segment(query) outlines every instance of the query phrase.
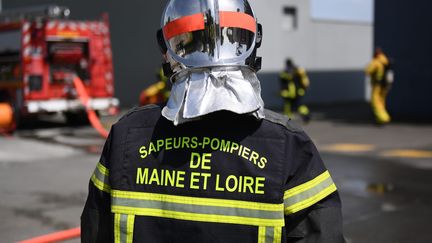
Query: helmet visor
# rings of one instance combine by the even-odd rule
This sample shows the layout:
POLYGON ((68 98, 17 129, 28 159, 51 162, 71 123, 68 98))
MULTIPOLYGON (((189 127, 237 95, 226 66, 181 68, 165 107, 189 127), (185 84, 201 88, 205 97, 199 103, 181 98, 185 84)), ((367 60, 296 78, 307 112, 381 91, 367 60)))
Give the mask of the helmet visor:
POLYGON ((168 49, 173 58, 187 66, 195 66, 218 65, 238 63, 245 60, 250 54, 254 47, 257 29, 257 24, 253 14, 252 10, 247 1, 241 0, 209 0, 205 1, 189 0, 174 0, 169 3, 165 12, 165 16, 163 26, 164 37, 166 41, 168 49))

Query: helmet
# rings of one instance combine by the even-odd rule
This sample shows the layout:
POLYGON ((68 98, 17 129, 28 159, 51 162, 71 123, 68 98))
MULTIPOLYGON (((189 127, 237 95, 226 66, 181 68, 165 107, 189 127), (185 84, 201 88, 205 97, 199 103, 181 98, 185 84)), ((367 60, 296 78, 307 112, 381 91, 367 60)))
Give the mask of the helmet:
POLYGON ((247 0, 171 0, 167 5, 163 14, 161 28, 158 32, 158 42, 161 48, 162 53, 166 55, 167 63, 164 64, 164 71, 167 76, 185 69, 221 67, 226 66, 248 66, 257 72, 261 67, 261 58, 256 56, 256 50, 260 47, 262 38, 262 29, 261 25, 257 23, 254 12, 247 0))

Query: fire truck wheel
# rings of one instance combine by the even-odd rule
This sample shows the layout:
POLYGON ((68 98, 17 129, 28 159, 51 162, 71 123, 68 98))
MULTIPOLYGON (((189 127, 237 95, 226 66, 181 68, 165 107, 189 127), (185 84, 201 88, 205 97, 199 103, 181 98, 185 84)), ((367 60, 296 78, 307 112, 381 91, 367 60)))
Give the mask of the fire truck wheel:
POLYGON ((74 126, 81 126, 88 125, 90 124, 86 111, 82 110, 78 111, 70 112, 64 112, 64 115, 68 124, 74 126))

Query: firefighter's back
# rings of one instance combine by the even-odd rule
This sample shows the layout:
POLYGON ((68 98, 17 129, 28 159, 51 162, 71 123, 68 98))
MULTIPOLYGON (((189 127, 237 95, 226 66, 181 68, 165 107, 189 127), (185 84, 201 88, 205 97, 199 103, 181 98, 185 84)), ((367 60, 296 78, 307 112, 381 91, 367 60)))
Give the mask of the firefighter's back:
POLYGON ((109 179, 111 186, 111 209, 114 214, 114 237, 133 237, 133 242, 256 242, 267 237, 281 239, 284 222, 283 188, 287 178, 288 164, 284 162, 287 138, 290 133, 296 133, 295 127, 291 131, 284 125, 284 118, 271 113, 270 120, 257 120, 254 116, 238 115, 228 112, 218 112, 193 122, 187 123, 177 127, 160 115, 160 108, 156 106, 148 106, 132 112, 115 125, 112 131, 113 143, 110 155, 105 157, 112 159, 103 163, 109 170, 109 179))

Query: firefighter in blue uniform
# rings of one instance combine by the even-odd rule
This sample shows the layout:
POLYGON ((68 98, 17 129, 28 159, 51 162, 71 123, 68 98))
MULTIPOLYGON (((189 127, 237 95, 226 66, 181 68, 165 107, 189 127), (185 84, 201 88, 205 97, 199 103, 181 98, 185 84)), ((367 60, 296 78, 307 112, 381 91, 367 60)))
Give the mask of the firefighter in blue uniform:
POLYGON ((255 55, 262 38, 262 28, 258 23, 247 0, 216 0, 200 1, 199 5, 195 0, 170 0, 164 13, 162 29, 158 33, 158 39, 165 58, 165 73, 171 73, 170 79, 173 85, 169 101, 165 107, 151 105, 132 110, 113 126, 90 182, 88 198, 82 216, 82 242, 124 243, 139 242, 163 243, 168 242, 236 242, 321 242, 336 243, 343 242, 340 202, 336 187, 311 140, 304 132, 285 117, 264 109, 260 93, 261 89, 256 73, 260 68, 260 58, 255 55))

